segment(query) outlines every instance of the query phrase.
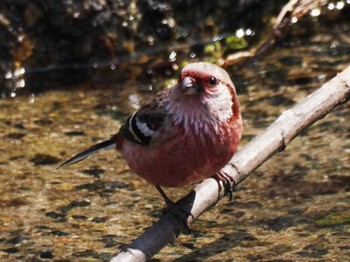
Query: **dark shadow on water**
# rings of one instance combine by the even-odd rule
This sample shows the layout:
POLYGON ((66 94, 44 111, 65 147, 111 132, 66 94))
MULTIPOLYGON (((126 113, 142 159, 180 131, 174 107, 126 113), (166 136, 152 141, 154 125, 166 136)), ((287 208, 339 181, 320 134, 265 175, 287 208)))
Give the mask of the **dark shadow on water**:
POLYGON ((244 230, 238 230, 240 231, 233 232, 229 234, 226 234, 212 242, 205 245, 200 248, 195 250, 188 254, 173 260, 174 262, 193 261, 202 261, 207 259, 213 256, 218 254, 229 250, 240 245, 244 241, 254 241, 257 239, 244 230))

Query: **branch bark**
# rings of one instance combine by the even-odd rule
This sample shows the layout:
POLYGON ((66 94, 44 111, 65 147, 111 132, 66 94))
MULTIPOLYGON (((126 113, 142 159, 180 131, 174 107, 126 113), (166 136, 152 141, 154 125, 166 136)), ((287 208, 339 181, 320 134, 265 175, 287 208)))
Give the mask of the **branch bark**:
MULTIPOLYGON (((338 105, 347 101, 350 97, 350 66, 292 108, 286 111, 272 124, 261 134, 256 137, 234 155, 234 156, 222 170, 233 178, 234 182, 232 186, 239 184, 263 163, 275 154, 283 150, 298 134, 318 120, 326 115, 334 108, 338 105)), ((153 256, 166 245, 174 240, 182 231, 184 226, 182 220, 170 213, 162 216, 153 226, 148 229, 125 249, 111 260, 113 262, 124 261, 145 261, 153 256)), ((191 213, 187 220, 189 225, 204 212, 219 201, 224 195, 223 185, 220 186, 216 180, 210 178, 202 182, 192 191, 186 196, 177 202, 178 207, 191 213)))

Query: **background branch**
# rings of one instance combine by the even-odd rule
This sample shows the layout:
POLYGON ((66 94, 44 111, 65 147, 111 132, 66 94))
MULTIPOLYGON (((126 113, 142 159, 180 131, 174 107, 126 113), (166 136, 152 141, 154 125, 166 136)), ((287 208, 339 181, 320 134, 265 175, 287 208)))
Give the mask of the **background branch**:
POLYGON ((278 15, 271 31, 267 38, 264 38, 262 42, 256 47, 254 47, 247 51, 243 51, 234 53, 229 55, 224 59, 220 62, 221 66, 228 66, 228 65, 240 63, 252 58, 256 58, 264 55, 271 50, 272 47, 281 39, 285 36, 292 25, 292 18, 299 20, 305 15, 309 13, 312 9, 319 8, 327 4, 329 0, 291 0, 286 4, 285 4, 278 15))
MULTIPOLYGON (((318 120, 326 115, 336 106, 347 101, 350 96, 350 66, 292 108, 286 111, 272 124, 262 133, 236 153, 227 165, 222 169, 234 179, 236 185, 240 183, 252 173, 258 167, 273 155, 282 150, 301 132, 318 120)), ((182 220, 168 212, 160 218, 153 226, 149 228, 123 251, 112 259, 111 262, 124 261, 144 261, 150 258, 165 246, 176 238, 182 231, 184 226, 182 220)), ((205 211, 218 202, 224 195, 223 185, 219 186, 218 182, 213 179, 207 179, 201 183, 192 191, 186 196, 178 201, 177 204, 180 208, 189 212, 194 216, 187 217, 189 225, 205 211)))

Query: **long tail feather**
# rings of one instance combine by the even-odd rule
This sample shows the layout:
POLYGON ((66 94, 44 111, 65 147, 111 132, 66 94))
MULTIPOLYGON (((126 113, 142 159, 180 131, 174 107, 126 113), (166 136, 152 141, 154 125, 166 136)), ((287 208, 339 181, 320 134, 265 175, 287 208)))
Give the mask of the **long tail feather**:
POLYGON ((103 150, 111 149, 116 147, 114 138, 113 140, 107 140, 92 146, 86 150, 76 155, 69 159, 64 162, 59 166, 56 168, 58 169, 62 167, 74 164, 83 160, 94 154, 95 154, 100 151, 103 150))

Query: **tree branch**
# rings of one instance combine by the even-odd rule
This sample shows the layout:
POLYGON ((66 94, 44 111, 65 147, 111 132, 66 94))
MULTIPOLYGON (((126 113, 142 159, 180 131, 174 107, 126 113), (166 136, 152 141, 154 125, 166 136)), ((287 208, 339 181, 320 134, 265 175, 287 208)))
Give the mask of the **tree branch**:
MULTIPOLYGON (((231 176, 235 182, 232 186, 239 184, 263 163, 276 153, 283 150, 298 134, 318 120, 328 114, 336 106, 347 101, 350 97, 350 66, 292 108, 286 111, 272 124, 261 134, 256 137, 234 155, 234 156, 222 170, 224 172, 231 176)), ((126 261, 145 261, 150 258, 165 246, 176 238, 182 231, 184 226, 182 220, 170 213, 162 216, 153 226, 149 228, 138 238, 130 244, 127 248, 112 259, 111 262, 126 261)), ((219 201, 224 195, 223 184, 219 185, 217 181, 211 178, 205 180, 186 196, 177 202, 178 207, 191 213, 193 215, 188 217, 187 222, 190 224, 204 212, 219 201)))

